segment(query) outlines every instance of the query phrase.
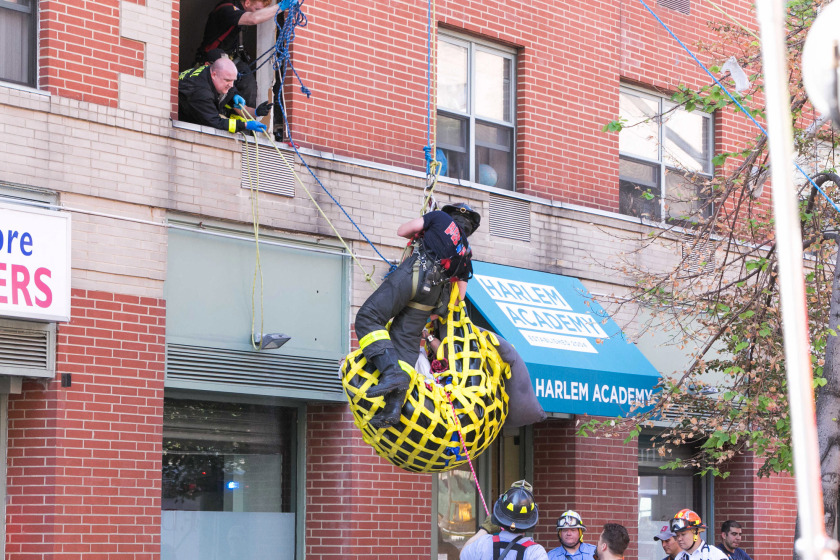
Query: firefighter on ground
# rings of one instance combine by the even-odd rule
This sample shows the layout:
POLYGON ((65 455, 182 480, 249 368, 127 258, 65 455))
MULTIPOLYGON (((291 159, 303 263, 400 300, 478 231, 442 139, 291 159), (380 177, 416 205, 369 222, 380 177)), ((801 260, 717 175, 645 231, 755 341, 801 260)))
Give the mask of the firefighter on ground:
POLYGON ((538 521, 538 508, 534 501, 531 485, 525 479, 512 484, 511 488, 494 503, 490 523, 485 522, 482 527, 464 546, 460 554, 460 560, 494 560, 503 558, 507 560, 547 560, 546 550, 522 533, 535 527, 538 521))
POLYGON ((565 511, 558 519, 556 526, 558 538, 562 545, 548 552, 548 560, 594 560, 593 554, 596 550, 596 546, 583 542, 583 535, 586 530, 581 517, 578 513, 572 510, 565 511))
POLYGON ((682 509, 670 522, 670 531, 676 535, 676 540, 683 552, 677 556, 677 560, 727 560, 727 555, 715 547, 708 545, 699 535, 701 531, 705 531, 706 527, 697 513, 689 509, 682 509))
POLYGON ((415 240, 413 253, 398 266, 362 305, 355 319, 355 331, 364 356, 381 372, 378 383, 367 390, 367 397, 385 396, 385 406, 370 421, 371 426, 378 429, 398 424, 411 379, 408 372, 417 359, 423 329, 432 314, 446 314, 443 310, 448 303, 452 282, 458 281, 460 298, 464 297, 467 280, 472 277, 471 250, 467 239, 480 225, 480 215, 463 202, 444 206, 441 211, 433 211, 405 223, 398 228, 397 235, 415 240), (385 329, 388 320, 392 320, 390 330, 385 329))

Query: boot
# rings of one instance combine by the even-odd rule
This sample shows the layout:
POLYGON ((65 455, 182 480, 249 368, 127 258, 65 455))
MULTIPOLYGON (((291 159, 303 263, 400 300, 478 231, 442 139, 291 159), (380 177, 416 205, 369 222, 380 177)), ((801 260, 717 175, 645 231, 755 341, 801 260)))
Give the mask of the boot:
POLYGON ((371 360, 380 373, 379 381, 376 385, 368 389, 367 394, 368 398, 383 396, 395 391, 402 391, 403 396, 410 385, 410 377, 399 365, 394 350, 390 349, 386 349, 383 353, 372 357, 371 360))
POLYGON ((402 408, 407 394, 407 390, 398 390, 390 393, 385 397, 386 402, 384 407, 371 418, 369 425, 378 430, 390 426, 396 425, 400 421, 402 408))

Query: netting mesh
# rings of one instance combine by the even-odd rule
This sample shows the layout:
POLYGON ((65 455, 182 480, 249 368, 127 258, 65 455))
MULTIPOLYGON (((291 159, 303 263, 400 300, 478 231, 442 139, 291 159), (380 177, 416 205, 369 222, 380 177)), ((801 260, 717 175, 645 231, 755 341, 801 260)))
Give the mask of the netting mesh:
POLYGON ((366 391, 378 381, 379 373, 358 349, 347 357, 342 367, 342 382, 356 424, 362 432, 363 439, 381 456, 396 466, 412 472, 444 472, 465 463, 467 458, 463 451, 459 434, 460 428, 471 458, 476 457, 491 444, 500 431, 508 412, 508 397, 505 391, 505 381, 510 378, 510 367, 502 361, 496 348, 497 340, 493 334, 474 327, 466 313, 464 303, 458 302, 457 289, 453 289, 448 317, 439 319, 445 332, 436 357, 448 359, 449 370, 435 375, 438 383, 433 383, 404 363, 400 363, 411 375, 411 382, 399 424, 377 430, 367 422, 384 406, 384 397, 366 398, 366 391))

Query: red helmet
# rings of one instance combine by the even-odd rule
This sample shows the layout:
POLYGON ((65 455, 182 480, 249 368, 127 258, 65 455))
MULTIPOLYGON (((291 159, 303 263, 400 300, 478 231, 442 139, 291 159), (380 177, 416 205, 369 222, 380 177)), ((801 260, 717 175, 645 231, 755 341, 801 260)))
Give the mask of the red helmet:
POLYGON ((679 511, 670 522, 669 527, 672 533, 676 534, 689 529, 706 529, 706 527, 697 513, 689 509, 684 509, 679 511))

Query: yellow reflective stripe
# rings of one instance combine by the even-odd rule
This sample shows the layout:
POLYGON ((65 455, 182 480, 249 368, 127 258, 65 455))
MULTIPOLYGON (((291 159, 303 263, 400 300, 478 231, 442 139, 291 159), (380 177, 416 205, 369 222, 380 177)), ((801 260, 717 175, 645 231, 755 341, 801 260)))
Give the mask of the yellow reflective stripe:
POLYGON ((378 330, 367 334, 359 341, 359 345, 362 349, 376 341, 383 340, 390 340, 390 336, 388 330, 378 330))
POLYGON ((435 309, 435 306, 422 304, 415 302, 411 301, 406 304, 406 306, 423 311, 431 311, 435 309))
POLYGON ((231 119, 227 119, 229 120, 228 129, 230 133, 236 133, 237 131, 237 127, 236 120, 232 118, 231 119))

